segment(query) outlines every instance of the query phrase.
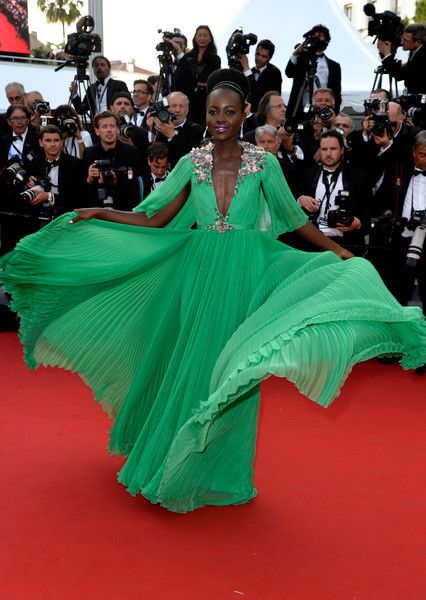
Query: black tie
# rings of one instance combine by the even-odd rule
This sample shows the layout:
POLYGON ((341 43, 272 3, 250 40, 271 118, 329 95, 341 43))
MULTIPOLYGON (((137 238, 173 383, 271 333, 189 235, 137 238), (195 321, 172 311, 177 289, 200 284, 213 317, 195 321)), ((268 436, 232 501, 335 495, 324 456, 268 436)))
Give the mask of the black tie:
POLYGON ((23 138, 22 135, 16 135, 12 137, 12 140, 15 141, 21 140, 22 142, 23 138))
POLYGON ((175 131, 180 132, 182 128, 182 125, 178 125, 180 126, 175 127, 175 131))
POLYGON ((413 176, 417 176, 419 175, 426 176, 426 170, 416 170, 413 172, 413 176))
POLYGON ((258 68, 254 67, 251 69, 253 74, 255 75, 259 75, 260 74, 260 70, 258 68))
POLYGON ((166 177, 164 176, 164 177, 160 178, 162 177, 155 177, 154 179, 154 183, 157 183, 165 181, 166 177))
POLYGON ((51 169, 59 165, 59 160, 55 159, 51 161, 47 161, 46 166, 47 175, 51 170, 51 169))

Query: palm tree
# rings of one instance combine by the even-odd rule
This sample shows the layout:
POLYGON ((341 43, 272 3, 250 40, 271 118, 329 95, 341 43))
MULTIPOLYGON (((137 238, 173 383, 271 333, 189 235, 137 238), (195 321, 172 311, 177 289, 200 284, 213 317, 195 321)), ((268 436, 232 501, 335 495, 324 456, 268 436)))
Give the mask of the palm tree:
POLYGON ((47 23, 55 23, 62 22, 63 37, 63 41, 65 45, 65 24, 70 25, 81 16, 80 8, 84 5, 83 0, 77 0, 73 1, 69 0, 58 0, 55 2, 44 0, 37 0, 37 6, 46 16, 47 23))

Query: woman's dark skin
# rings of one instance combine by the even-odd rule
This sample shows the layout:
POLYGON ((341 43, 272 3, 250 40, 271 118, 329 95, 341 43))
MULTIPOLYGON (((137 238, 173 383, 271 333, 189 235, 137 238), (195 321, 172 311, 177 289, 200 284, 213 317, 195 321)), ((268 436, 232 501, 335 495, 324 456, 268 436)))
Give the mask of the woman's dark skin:
MULTIPOLYGON (((238 174, 241 164, 242 148, 238 140, 239 129, 245 117, 243 101, 237 93, 225 88, 219 88, 210 93, 207 103, 207 111, 206 120, 209 131, 214 139, 212 179, 218 208, 222 215, 226 216, 234 193, 238 174)), ((118 223, 151 227, 161 227, 167 224, 179 211, 184 205, 189 194, 189 186, 185 186, 178 196, 167 206, 149 219, 143 212, 129 212, 98 208, 76 209, 77 216, 72 219, 71 223, 94 218, 118 223)), ((310 221, 296 231, 302 238, 322 250, 330 250, 343 259, 349 259, 354 255, 323 235, 310 221)))

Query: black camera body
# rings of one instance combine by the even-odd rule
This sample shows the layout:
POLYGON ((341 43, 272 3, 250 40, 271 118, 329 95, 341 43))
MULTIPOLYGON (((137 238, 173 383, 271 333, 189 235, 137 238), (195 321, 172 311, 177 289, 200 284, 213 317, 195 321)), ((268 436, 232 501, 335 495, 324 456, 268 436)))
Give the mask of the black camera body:
POLYGON ((387 132, 388 136, 392 138, 393 130, 393 123, 389 119, 387 113, 371 113, 370 118, 375 122, 371 130, 372 135, 375 135, 379 137, 383 137, 384 133, 387 132))
POLYGON ((121 115, 119 118, 119 135, 127 139, 131 139, 132 140, 135 136, 136 128, 134 124, 130 122, 130 117, 127 115, 121 115))
POLYGON ((426 129, 426 94, 406 94, 398 97, 395 101, 401 105, 403 111, 406 113, 407 117, 411 118, 414 125, 419 127, 422 129, 426 129))
POLYGON ((73 117, 57 116, 56 121, 57 126, 60 128, 61 132, 66 134, 70 137, 74 137, 77 133, 78 129, 78 126, 76 121, 73 117))
POLYGON ((128 180, 133 179, 133 168, 126 166, 113 167, 112 162, 108 159, 99 159, 94 161, 95 166, 101 171, 103 180, 105 186, 113 185, 115 177, 118 181, 121 180, 128 180))
POLYGON ((231 34, 226 47, 226 51, 229 68, 233 68, 238 70, 242 70, 241 60, 240 59, 241 55, 248 54, 251 46, 257 43, 257 35, 252 33, 244 34, 242 29, 237 29, 231 34))
POLYGON ((11 185, 17 186, 25 183, 29 179, 29 175, 20 162, 14 162, 9 165, 4 171, 4 176, 8 184, 13 184, 11 185))
POLYGON ((38 113, 40 115, 46 115, 50 110, 50 103, 46 101, 34 101, 32 104, 32 108, 34 112, 38 113))
POLYGON ((311 104, 304 107, 304 112, 308 120, 317 115, 321 121, 325 123, 331 119, 334 115, 334 111, 329 107, 316 107, 311 104))
POLYGON ((174 121, 176 118, 176 116, 168 110, 169 106, 166 99, 164 99, 157 102, 152 103, 149 108, 148 112, 150 116, 157 117, 161 122, 166 123, 170 121, 174 121))
POLYGON ((370 223, 370 227, 371 231, 382 237, 390 238, 394 235, 399 235, 405 228, 407 224, 407 218, 400 216, 381 215, 376 217, 371 218, 370 223))
POLYGON ((327 48, 328 42, 319 38, 317 35, 313 35, 309 33, 304 35, 303 49, 309 54, 315 55, 319 52, 323 52, 327 48))
POLYGON ((426 210, 414 210, 411 215, 410 218, 407 223, 407 229, 414 231, 417 227, 426 225, 426 210))
POLYGON ((372 18, 368 23, 368 35, 382 41, 390 42, 394 51, 401 45, 401 37, 403 32, 404 26, 400 17, 391 11, 385 11, 382 13, 377 13, 373 3, 367 3, 363 8, 365 14, 372 18))
POLYGON ((338 224, 349 226, 353 223, 354 219, 350 205, 350 197, 349 192, 344 190, 340 190, 336 196, 335 203, 338 207, 337 209, 329 210, 327 214, 327 222, 328 226, 332 228, 336 228, 338 224))
POLYGON ((369 98, 364 100, 364 116, 368 116, 374 113, 380 112, 384 112, 387 108, 389 101, 384 99, 374 98, 369 98))

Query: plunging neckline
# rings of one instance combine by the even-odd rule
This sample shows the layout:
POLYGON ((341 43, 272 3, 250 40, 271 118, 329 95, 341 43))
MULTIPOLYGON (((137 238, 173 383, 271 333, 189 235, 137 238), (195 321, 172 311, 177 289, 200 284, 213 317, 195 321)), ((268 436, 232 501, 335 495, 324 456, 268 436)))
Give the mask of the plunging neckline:
POLYGON ((236 175, 235 182, 233 190, 226 212, 222 212, 219 207, 218 198, 215 188, 213 180, 214 158, 214 149, 213 147, 211 153, 212 159, 212 166, 210 172, 211 183, 215 200, 215 208, 220 216, 225 219, 229 216, 230 209, 238 190, 238 186, 239 182, 245 162, 245 148, 242 144, 238 144, 241 150, 240 165, 236 175))

